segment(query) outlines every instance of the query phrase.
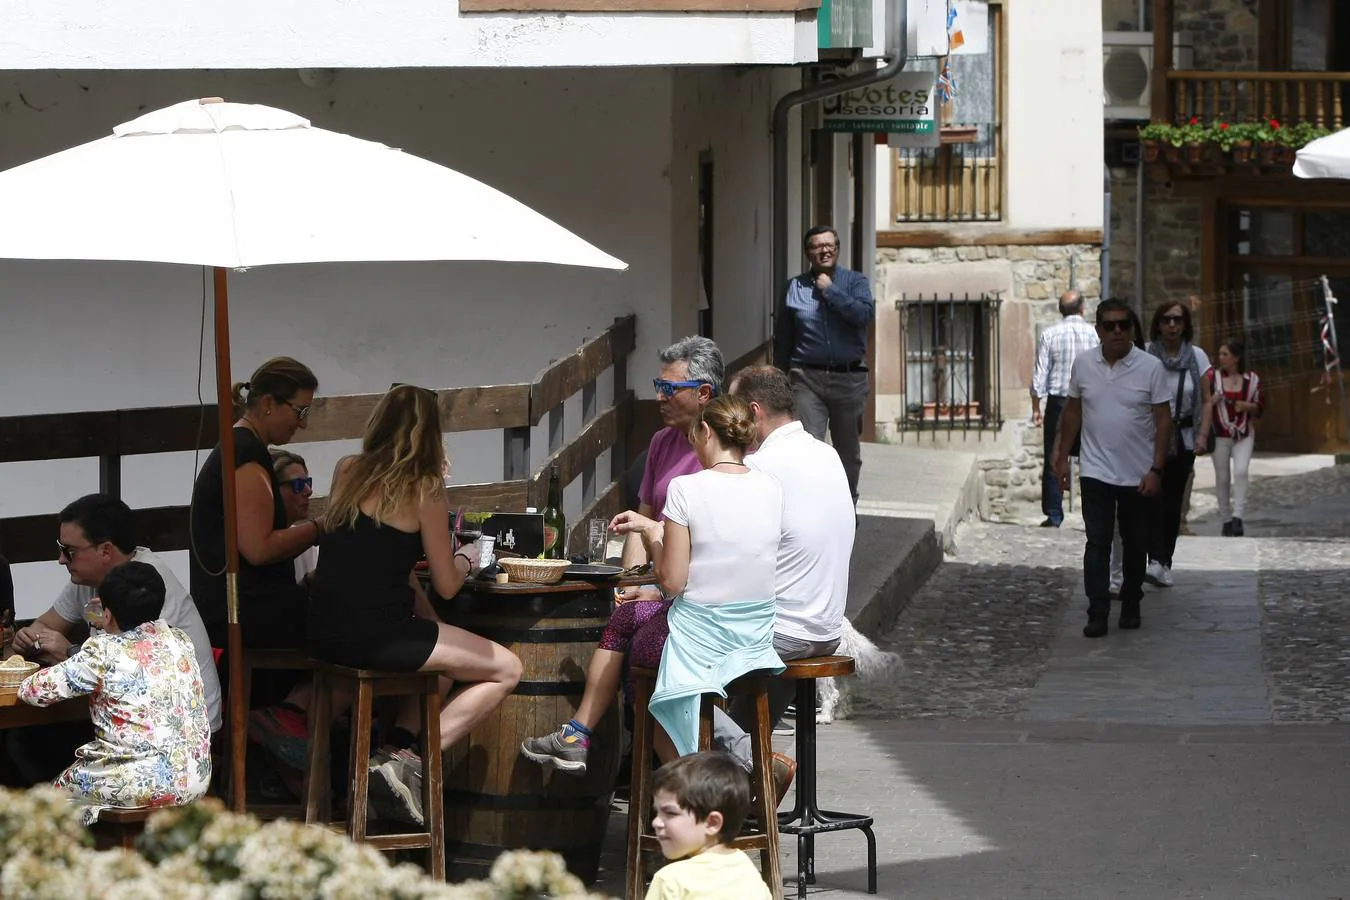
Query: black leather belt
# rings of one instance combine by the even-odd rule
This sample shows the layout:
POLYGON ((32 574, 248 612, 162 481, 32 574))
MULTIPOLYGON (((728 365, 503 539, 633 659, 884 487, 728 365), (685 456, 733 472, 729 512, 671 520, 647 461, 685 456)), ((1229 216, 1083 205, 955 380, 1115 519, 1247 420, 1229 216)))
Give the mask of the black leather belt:
POLYGON ((834 373, 857 372, 869 372, 865 361, 855 361, 847 363, 817 363, 795 362, 791 365, 804 369, 823 371, 834 373))

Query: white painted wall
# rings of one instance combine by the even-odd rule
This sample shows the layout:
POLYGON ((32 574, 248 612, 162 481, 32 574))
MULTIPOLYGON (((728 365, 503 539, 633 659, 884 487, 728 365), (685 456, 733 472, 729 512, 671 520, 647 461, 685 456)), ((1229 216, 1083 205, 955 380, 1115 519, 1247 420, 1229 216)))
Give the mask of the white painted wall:
POLYGON ((1103 217, 1104 134, 1102 96, 1101 4, 1078 0, 1039 0, 1032 4, 1006 4, 1008 61, 1006 135, 1008 225, 1027 229, 1101 228, 1103 217))
POLYGON ((644 66, 682 64, 784 64, 816 60, 815 16, 781 13, 460 14, 456 0, 383 0, 377 3, 354 3, 343 0, 239 0, 224 7, 208 3, 165 4, 159 0, 70 0, 60 3, 5 3, 0 41, 0 69, 164 69, 299 68, 644 66))
MULTIPOLYGON (((798 83, 792 71, 648 68, 624 70, 344 71, 323 91, 304 87, 292 72, 196 72, 12 73, 0 83, 0 169, 103 135, 117 122, 188 97, 215 95, 289 108, 321 126, 376 139, 462 170, 509 193, 630 264, 629 272, 466 263, 360 264, 262 268, 231 276, 232 365, 238 381, 272 354, 294 355, 316 370, 324 394, 376 392, 399 380, 439 387, 529 381, 540 368, 631 311, 638 314, 638 345, 628 384, 650 398, 656 350, 693 329, 697 292, 689 289, 697 229, 692 173, 701 147, 711 145, 717 165, 717 330, 730 359, 765 339, 769 274, 769 120, 775 93, 798 83)), ((165 265, 0 261, 0 416, 196 403, 199 350, 205 355, 203 395, 214 396, 210 324, 199 349, 203 290, 200 270, 165 265)), ((98 486, 95 460, 0 465, 0 517, 49 513, 98 486)), ((126 459, 123 492, 132 506, 187 503, 195 467, 192 453, 126 459)), ((502 440, 493 433, 449 436, 456 482, 500 479, 502 440)), ((20 614, 41 612, 65 574, 53 563, 19 567, 20 614)), ((297 445, 309 460, 319 493, 326 493, 333 464, 350 443, 297 445)), ((542 462, 546 441, 542 426, 535 434, 535 464, 542 462)), ((567 497, 573 514, 580 509, 579 480, 567 497)), ((611 401, 605 382, 598 402, 611 401)))
MULTIPOLYGON (((1034 3, 1005 3, 1005 26, 1007 35, 1006 104, 1004 111, 1006 201, 1003 220, 992 227, 1026 229, 1101 228, 1103 223, 1104 133, 1102 105, 1101 5, 1077 0, 1038 0, 1034 3)), ((876 221, 878 230, 894 230, 897 226, 890 222, 894 151, 880 145, 877 149, 876 221)))
MULTIPOLYGON (((710 151, 714 173, 713 333, 729 363, 767 339, 774 292, 770 285, 772 220, 771 113, 777 97, 801 86, 800 75, 793 69, 675 69, 673 182, 676 186, 677 220, 694 224, 673 234, 673 332, 692 333, 696 330, 698 302, 697 263, 697 166, 700 152, 710 151)), ((789 177, 788 209, 799 205, 796 177, 789 177)), ((795 232, 788 233, 788 244, 797 246, 795 232)))

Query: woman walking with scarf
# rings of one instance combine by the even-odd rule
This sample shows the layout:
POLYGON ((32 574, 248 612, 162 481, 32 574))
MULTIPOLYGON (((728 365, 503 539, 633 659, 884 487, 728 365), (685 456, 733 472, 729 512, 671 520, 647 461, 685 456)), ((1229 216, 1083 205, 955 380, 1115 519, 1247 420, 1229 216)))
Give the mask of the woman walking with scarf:
POLYGON ((1164 467, 1161 489, 1157 498, 1157 514, 1149 539, 1149 559, 1144 579, 1160 587, 1172 587, 1172 561, 1179 532, 1186 487, 1193 469, 1196 454, 1205 452, 1211 425, 1210 361, 1204 351, 1191 344, 1194 334, 1191 310, 1186 304, 1175 302, 1162 305, 1155 313, 1151 322, 1148 352, 1159 359, 1165 367, 1172 396, 1173 444, 1164 467))
POLYGON ((1244 536, 1243 518, 1248 484, 1248 471, 1254 448, 1254 421, 1261 417, 1264 407, 1259 378, 1256 373, 1245 370, 1245 347, 1239 340, 1230 339, 1220 346, 1218 353, 1219 367, 1211 370, 1207 379, 1213 399, 1214 466, 1220 518, 1223 536, 1244 536))

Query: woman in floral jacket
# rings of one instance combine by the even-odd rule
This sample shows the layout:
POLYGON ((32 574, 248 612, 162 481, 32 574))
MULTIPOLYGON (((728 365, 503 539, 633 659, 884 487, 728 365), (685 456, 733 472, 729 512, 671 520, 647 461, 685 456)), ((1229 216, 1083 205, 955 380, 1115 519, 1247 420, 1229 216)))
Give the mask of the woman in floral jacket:
POLYGON ((165 593, 163 579, 151 565, 130 561, 111 571, 100 588, 105 630, 95 631, 71 657, 24 680, 18 696, 31 705, 44 706, 88 694, 96 739, 76 750, 76 761, 57 777, 54 785, 91 804, 85 814, 86 822, 96 821, 99 807, 157 807, 189 804, 206 794, 211 774, 209 721, 202 680, 190 637, 160 619, 165 593))

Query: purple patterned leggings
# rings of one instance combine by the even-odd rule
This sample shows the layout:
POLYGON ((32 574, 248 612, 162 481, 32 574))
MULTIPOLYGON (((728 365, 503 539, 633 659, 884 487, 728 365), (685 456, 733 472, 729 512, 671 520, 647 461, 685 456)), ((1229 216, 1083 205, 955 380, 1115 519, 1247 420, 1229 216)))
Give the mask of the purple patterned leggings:
MULTIPOLYGON (((601 649, 628 654, 628 664, 651 668, 659 667, 664 644, 669 633, 667 615, 669 608, 669 602, 643 600, 624 603, 615 608, 601 638, 599 645, 601 649)), ((631 691, 631 677, 627 680, 631 691)))

